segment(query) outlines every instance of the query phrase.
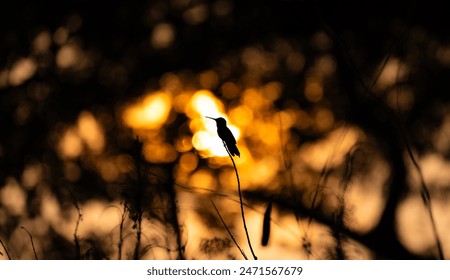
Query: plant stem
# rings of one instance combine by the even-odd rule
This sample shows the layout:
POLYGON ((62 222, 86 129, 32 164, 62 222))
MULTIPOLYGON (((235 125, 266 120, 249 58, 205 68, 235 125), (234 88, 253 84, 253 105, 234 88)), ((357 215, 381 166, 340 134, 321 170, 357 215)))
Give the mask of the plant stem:
POLYGON ((7 255, 9 260, 11 260, 11 258, 6 247, 3 243, 1 239, 0 238, 0 243, 4 249, 7 255))
POLYGON ((222 217, 216 206, 212 200, 211 201, 211 202, 222 223, 226 229, 228 233, 239 250, 244 258, 246 259, 244 260, 248 260, 248 259, 245 253, 241 248, 232 234, 222 217))
POLYGON ((251 242, 246 224, 245 216, 244 211, 242 196, 240 185, 240 182, 237 168, 233 158, 230 152, 227 147, 225 142, 223 142, 225 148, 233 164, 237 180, 239 197, 240 201, 241 217, 242 215, 243 224, 247 239, 249 247, 253 256, 254 260, 257 260, 257 257, 254 252, 252 247, 251 242))
POLYGON ((32 235, 30 233, 26 228, 22 226, 21 229, 24 229, 22 230, 26 231, 30 238, 32 247, 34 254, 36 260, 38 260, 38 259, 35 248, 32 235))

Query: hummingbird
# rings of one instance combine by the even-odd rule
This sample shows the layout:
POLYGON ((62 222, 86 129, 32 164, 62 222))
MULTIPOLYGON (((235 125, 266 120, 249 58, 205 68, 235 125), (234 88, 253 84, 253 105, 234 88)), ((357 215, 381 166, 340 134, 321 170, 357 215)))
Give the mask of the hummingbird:
POLYGON ((226 145, 229 151, 232 156, 236 155, 240 158, 240 153, 236 145, 236 141, 232 133, 226 125, 226 120, 221 117, 217 118, 207 117, 206 118, 212 119, 216 121, 217 128, 217 132, 219 136, 226 145))

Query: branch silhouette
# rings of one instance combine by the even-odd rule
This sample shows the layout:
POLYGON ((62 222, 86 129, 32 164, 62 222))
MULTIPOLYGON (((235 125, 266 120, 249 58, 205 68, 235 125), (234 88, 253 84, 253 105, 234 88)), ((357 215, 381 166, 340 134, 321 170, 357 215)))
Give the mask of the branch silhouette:
POLYGON ((237 247, 241 253, 245 260, 248 260, 248 258, 245 253, 241 248, 232 234, 230 230, 223 219, 214 202, 211 199, 211 202, 222 223, 230 236, 237 247))
POLYGON ((29 235, 31 243, 35 258, 35 260, 38 260, 37 254, 35 248, 32 235, 31 234, 25 227, 21 226, 21 230, 22 229, 29 235))
POLYGON ((9 260, 12 260, 6 247, 0 238, 0 243, 4 249, 4 250, 7 255, 9 260))
POLYGON ((247 239, 250 250, 254 259, 257 260, 257 257, 254 252, 252 247, 251 242, 246 224, 244 209, 243 204, 242 196, 238 171, 236 165, 232 156, 224 140, 223 142, 224 146, 233 164, 237 180, 239 197, 240 201, 241 217, 242 215, 243 224, 247 239))

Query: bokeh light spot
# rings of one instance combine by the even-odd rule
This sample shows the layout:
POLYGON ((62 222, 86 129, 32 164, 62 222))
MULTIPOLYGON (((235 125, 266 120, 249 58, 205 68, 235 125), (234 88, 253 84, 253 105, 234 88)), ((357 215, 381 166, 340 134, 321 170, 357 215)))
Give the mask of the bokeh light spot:
POLYGON ((184 153, 180 158, 180 165, 183 170, 187 172, 191 172, 195 170, 196 169, 198 164, 198 160, 197 156, 193 153, 184 153))
POLYGON ((9 73, 9 83, 14 86, 20 85, 21 84, 30 78, 35 74, 37 69, 37 65, 35 61, 33 59, 29 58, 23 58, 14 63, 9 73))
POLYGON ((75 46, 71 45, 64 45, 58 52, 56 56, 56 62, 59 67, 63 69, 67 68, 72 67, 76 64, 79 59, 80 54, 78 50, 75 46))
POLYGON ((240 90, 239 86, 234 83, 230 82, 225 82, 221 87, 221 89, 223 97, 228 99, 232 99, 238 96, 240 90))
POLYGON ((188 24, 195 25, 199 24, 203 22, 207 19, 209 15, 209 11, 207 6, 204 4, 198 4, 188 9, 183 13, 183 17, 184 19, 188 24))
POLYGON ((82 140, 74 128, 68 128, 64 133, 59 143, 59 150, 62 157, 70 158, 74 158, 79 156, 82 153, 83 149, 83 145, 82 140))
POLYGON ((50 33, 46 31, 42 31, 44 32, 41 32, 34 38, 33 43, 33 51, 36 53, 40 54, 48 52, 52 42, 52 39, 50 33))
POLYGON ((209 70, 204 72, 199 75, 199 81, 202 88, 208 89, 212 89, 216 87, 218 83, 218 76, 216 72, 212 70, 209 70))
POLYGON ((137 129, 158 129, 163 126, 167 119, 169 115, 171 108, 171 98, 168 93, 162 92, 158 92, 147 95, 145 98, 126 108, 123 114, 123 118, 126 124, 130 127, 137 129))
POLYGON ((171 144, 167 143, 151 142, 149 142, 144 144, 143 152, 146 160, 153 163, 166 163, 173 162, 176 158, 178 154, 174 147, 171 144))
POLYGON ((190 177, 189 183, 190 185, 194 185, 200 188, 213 189, 217 188, 217 179, 212 175, 210 171, 203 169, 201 169, 192 174, 191 179, 190 177))
POLYGON ((218 117, 223 110, 223 104, 219 101, 217 99, 210 91, 206 90, 200 90, 193 95, 191 100, 190 107, 187 112, 189 117, 193 119, 196 118, 203 118, 207 116, 214 117, 218 117))
POLYGON ((323 96, 323 87, 321 83, 316 79, 311 78, 307 80, 305 88, 305 96, 308 101, 313 102, 317 102, 321 100, 323 96))
POLYGON ((170 47, 175 39, 175 30, 172 24, 166 23, 160 23, 154 27, 153 31, 151 35, 151 42, 152 46, 156 49, 161 49, 165 48, 170 47))
POLYGON ((80 136, 88 146, 90 150, 96 153, 99 153, 104 149, 105 141, 103 129, 99 122, 95 118, 90 112, 84 111, 79 115, 78 122, 78 131, 80 136))
POLYGON ((6 178, 6 185, 0 188, 0 202, 11 214, 15 216, 24 214, 26 210, 26 193, 21 187, 15 179, 11 178, 6 178))

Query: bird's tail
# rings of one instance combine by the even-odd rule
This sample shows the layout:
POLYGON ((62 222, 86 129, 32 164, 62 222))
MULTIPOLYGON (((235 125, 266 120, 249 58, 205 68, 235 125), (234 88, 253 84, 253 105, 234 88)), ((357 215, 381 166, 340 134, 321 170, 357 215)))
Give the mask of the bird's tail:
POLYGON ((232 156, 237 155, 239 157, 240 157, 240 153, 236 145, 234 144, 232 145, 227 145, 228 148, 230 153, 231 153, 232 156))

